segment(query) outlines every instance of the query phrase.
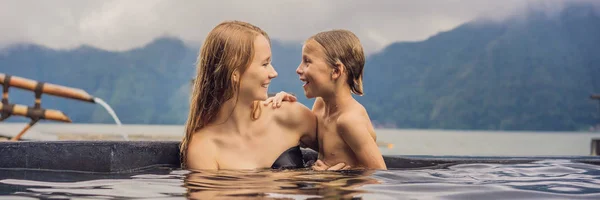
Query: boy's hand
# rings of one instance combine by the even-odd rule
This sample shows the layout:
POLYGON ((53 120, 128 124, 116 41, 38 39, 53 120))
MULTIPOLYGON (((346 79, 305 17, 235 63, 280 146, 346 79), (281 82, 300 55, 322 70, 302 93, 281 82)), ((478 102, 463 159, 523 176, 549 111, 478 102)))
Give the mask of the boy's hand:
POLYGON ((344 163, 339 163, 333 166, 329 166, 320 160, 317 160, 312 167, 312 169, 317 171, 330 170, 346 170, 351 168, 351 166, 344 163))
POLYGON ((272 102, 273 103, 272 107, 274 108, 278 108, 281 106, 281 102, 284 101, 294 102, 298 99, 294 96, 290 94, 283 91, 282 91, 278 93, 273 97, 269 97, 266 101, 265 99, 264 105, 267 105, 272 102))

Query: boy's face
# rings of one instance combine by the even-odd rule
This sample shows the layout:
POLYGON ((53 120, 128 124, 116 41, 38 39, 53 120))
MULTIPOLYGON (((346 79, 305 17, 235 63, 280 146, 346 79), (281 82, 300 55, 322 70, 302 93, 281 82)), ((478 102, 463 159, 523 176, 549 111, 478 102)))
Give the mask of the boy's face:
POLYGON ((333 69, 327 64, 326 60, 326 56, 322 46, 313 40, 308 40, 303 47, 302 54, 302 60, 296 71, 301 81, 304 82, 303 88, 306 97, 309 98, 319 97, 331 92, 333 92, 334 85, 331 76, 333 69))

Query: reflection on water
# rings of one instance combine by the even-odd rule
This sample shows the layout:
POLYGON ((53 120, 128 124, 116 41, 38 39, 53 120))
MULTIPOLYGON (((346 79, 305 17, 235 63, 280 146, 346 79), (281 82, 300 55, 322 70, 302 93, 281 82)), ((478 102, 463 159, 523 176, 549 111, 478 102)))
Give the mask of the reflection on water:
POLYGON ((374 199, 600 199, 600 166, 572 162, 567 160, 547 160, 533 163, 504 165, 498 164, 463 164, 435 169, 414 169, 404 170, 368 171, 315 172, 307 169, 278 171, 267 170, 245 171, 198 171, 174 170, 167 168, 156 168, 146 171, 128 174, 103 174, 64 172, 53 172, 29 170, 0 170, 0 199, 68 199, 72 198, 85 199, 146 199, 150 198, 163 199, 319 199, 349 199, 353 198, 374 199))
POLYGON ((368 184, 376 184, 380 183, 376 179, 371 177, 372 171, 354 171, 332 172, 317 172, 309 170, 296 170, 292 171, 286 170, 284 171, 200 171, 188 174, 185 178, 185 186, 188 190, 189 197, 195 199, 208 199, 219 198, 228 199, 232 197, 258 197, 262 198, 271 197, 276 198, 285 197, 306 199, 304 198, 322 197, 338 199, 339 198, 351 198, 365 192, 358 187, 368 184))

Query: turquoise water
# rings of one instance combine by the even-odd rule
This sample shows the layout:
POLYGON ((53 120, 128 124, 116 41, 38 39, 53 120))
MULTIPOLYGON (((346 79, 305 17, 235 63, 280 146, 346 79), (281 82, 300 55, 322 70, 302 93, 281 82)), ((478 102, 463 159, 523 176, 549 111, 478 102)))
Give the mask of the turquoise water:
POLYGON ((185 170, 157 167, 134 173, 114 174, 28 170, 0 170, 0 199, 187 199, 319 199, 323 198, 334 199, 344 198, 371 199, 600 199, 600 166, 573 162, 566 160, 546 160, 524 164, 467 164, 421 169, 393 169, 385 171, 342 171, 320 172, 305 169, 282 171, 265 170, 249 171, 201 171, 193 172, 185 170))

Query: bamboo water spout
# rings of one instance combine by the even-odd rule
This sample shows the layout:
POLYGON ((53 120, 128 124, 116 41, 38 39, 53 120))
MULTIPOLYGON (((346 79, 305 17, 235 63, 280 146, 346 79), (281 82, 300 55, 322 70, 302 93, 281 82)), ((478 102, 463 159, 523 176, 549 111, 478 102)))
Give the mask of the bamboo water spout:
POLYGON ((15 115, 27 117, 33 120, 28 124, 26 126, 20 133, 11 139, 11 141, 17 141, 23 136, 25 132, 41 119, 65 122, 69 123, 72 122, 69 117, 62 112, 58 110, 46 109, 32 107, 28 107, 23 105, 15 104, 6 104, 0 103, 0 109, 4 115, 4 113, 11 115, 15 115))
POLYGON ((5 105, 2 103, 0 103, 0 110, 7 110, 10 114, 15 115, 33 118, 45 119, 49 120, 65 122, 69 123, 72 122, 69 117, 62 112, 58 110, 29 107, 24 105, 14 104, 9 104, 5 105))
MULTIPOLYGON (((16 76, 12 76, 0 73, 0 84, 4 85, 5 88, 10 86, 26 90, 32 91, 37 93, 38 92, 51 95, 79 100, 94 103, 94 97, 89 94, 83 90, 54 84, 41 82, 37 81, 16 76)), ((5 91, 4 95, 7 95, 7 91, 5 91)))
POLYGON ((30 123, 16 136, 10 139, 13 141, 18 141, 26 131, 38 122, 38 121, 43 119, 70 123, 72 121, 64 113, 58 110, 44 109, 41 106, 41 98, 42 94, 46 94, 83 101, 93 103, 95 103, 94 97, 83 90, 74 88, 47 83, 37 81, 16 76, 13 76, 0 73, 0 83, 3 88, 2 100, 0 104, 0 122, 14 115, 27 117, 31 119, 30 123), (33 108, 24 105, 12 104, 8 101, 8 94, 10 87, 14 87, 26 90, 33 91, 35 94, 35 100, 33 108))

